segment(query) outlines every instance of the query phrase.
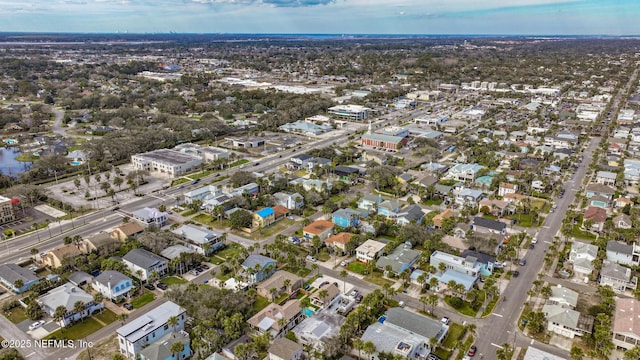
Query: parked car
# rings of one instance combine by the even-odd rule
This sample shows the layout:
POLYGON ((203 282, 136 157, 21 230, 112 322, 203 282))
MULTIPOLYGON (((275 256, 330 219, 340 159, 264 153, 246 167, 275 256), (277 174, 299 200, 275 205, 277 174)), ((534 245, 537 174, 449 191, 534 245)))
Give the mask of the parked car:
POLYGON ((536 244, 538 241, 539 240, 535 237, 534 237, 531 242, 532 244, 536 244))
POLYGON ((201 264, 200 266, 201 268, 207 270, 211 268, 206 264, 201 264))
POLYGON ((133 310, 133 306, 129 303, 125 303, 124 302, 123 307, 128 310, 133 310))
POLYGON ((320 288, 330 283, 327 281, 325 281, 323 282, 319 285, 319 289, 320 288))
POLYGON ((360 303, 362 301, 363 297, 363 296, 364 295, 360 294, 355 297, 355 301, 356 303, 360 303))
POLYGON ((353 289, 350 293, 349 295, 353 297, 356 297, 359 293, 360 292, 356 289, 353 289))
POLYGON ((144 285, 145 288, 149 290, 155 290, 155 286, 151 284, 148 283, 144 285))
POLYGON ((450 323, 450 319, 448 317, 444 317, 441 319, 441 323, 447 325, 450 323))
POLYGON ((112 211, 116 211, 120 209, 121 208, 117 206, 115 207, 114 207, 110 210, 112 211))
POLYGON ((477 348, 475 345, 472 345, 469 349, 467 353, 468 356, 474 356, 476 352, 477 348))
POLYGON ((517 270, 513 272, 513 276, 514 278, 519 276, 519 270, 518 272, 517 270))
POLYGON ((526 264, 526 259, 521 259, 519 263, 520 266, 525 266, 526 264))
POLYGON ((317 260, 316 258, 310 255, 309 254, 306 258, 306 260, 312 262, 316 262, 317 260))
POLYGON ((163 283, 158 283, 157 285, 157 289, 158 288, 162 290, 166 290, 168 289, 168 285, 167 285, 163 283))
POLYGON ((339 264, 344 267, 348 265, 349 263, 349 261, 348 260, 344 260, 339 264))
POLYGON ((532 242, 529 246, 529 249, 534 249, 535 247, 535 246, 532 242))
POLYGON ((29 326, 29 330, 34 330, 44 325, 45 323, 45 321, 44 320, 40 320, 35 322, 29 326))
POLYGON ((189 271, 190 274, 195 276, 199 275, 200 271, 199 273, 198 271, 194 269, 189 271))

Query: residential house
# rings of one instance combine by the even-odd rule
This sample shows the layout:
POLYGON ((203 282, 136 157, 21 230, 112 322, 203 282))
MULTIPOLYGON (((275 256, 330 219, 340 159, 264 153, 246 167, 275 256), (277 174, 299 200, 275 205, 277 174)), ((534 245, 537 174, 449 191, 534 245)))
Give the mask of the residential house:
POLYGON ((110 236, 116 240, 123 242, 129 238, 133 238, 138 235, 145 231, 144 229, 138 222, 132 221, 121 225, 115 228, 110 232, 110 236))
POLYGON ((605 209, 600 207, 593 206, 589 206, 584 212, 583 219, 583 227, 589 230, 600 232, 604 229, 604 224, 607 218, 607 213, 605 209), (590 225, 586 222, 591 222, 590 225))
POLYGON ((285 337, 276 339, 268 349, 268 360, 299 360, 303 359, 303 346, 285 337))
POLYGON ((252 284, 260 282, 268 278, 275 272, 277 268, 277 264, 275 260, 265 256, 253 254, 248 256, 242 264, 244 271, 247 275, 248 282, 252 284))
POLYGON ((332 215, 332 222, 336 225, 344 228, 353 227, 358 227, 360 223, 360 212, 349 208, 345 208, 343 209, 339 209, 335 211, 332 215))
POLYGON ((330 237, 329 236, 333 235, 333 229, 334 225, 331 221, 323 220, 317 220, 303 228, 303 237, 308 240, 310 240, 317 236, 323 241, 330 237))
POLYGON ((166 225, 168 220, 168 213, 160 211, 156 208, 145 207, 145 208, 137 210, 132 213, 132 217, 139 222, 144 226, 156 228, 160 228, 166 225))
POLYGON ((586 197, 589 199, 596 196, 601 196, 605 198, 610 201, 613 200, 613 196, 615 193, 615 189, 605 185, 596 183, 587 185, 586 190, 586 197))
POLYGON ((273 301, 285 293, 294 293, 303 286, 303 279, 300 277, 284 270, 277 270, 271 277, 257 285, 257 293, 261 296, 273 301), (271 289, 276 289, 273 294, 271 289))
MULTIPOLYGON (((43 256, 42 257, 42 262, 47 266, 52 268, 56 268, 61 267, 64 263, 65 259, 72 259, 83 254, 83 252, 79 245, 71 243, 71 244, 62 245, 50 251, 43 256)), ((73 260, 71 260, 71 262, 66 265, 73 264, 73 260)))
POLYGON ((485 199, 487 198, 481 200, 478 206, 478 211, 482 212, 486 210, 490 214, 497 217, 501 217, 508 213, 514 213, 513 205, 508 202, 503 200, 491 199, 485 199))
POLYGON ((138 353, 140 360, 164 360, 183 359, 187 359, 192 355, 188 333, 182 331, 180 332, 168 332, 156 341, 146 346, 138 353), (177 354, 172 350, 172 345, 178 342, 183 343, 183 350, 177 354))
MULTIPOLYGON (((436 251, 430 255, 430 265, 434 267, 437 271, 444 272, 451 270, 463 274, 471 276, 474 279, 473 282, 478 279, 483 272, 483 264, 478 261, 476 257, 472 256, 463 257, 449 254, 440 251, 436 251), (441 271, 441 263, 444 264, 444 271, 441 271)), ((491 264, 490 270, 493 269, 491 264)), ((490 275, 490 273, 483 275, 490 275)))
POLYGON ((615 185, 617 177, 617 174, 612 172, 606 171, 598 171, 596 174, 596 183, 611 187, 615 185))
POLYGON ((518 188, 519 187, 515 184, 507 183, 500 183, 498 191, 498 195, 500 196, 504 196, 511 193, 512 194, 517 192, 518 188))
POLYGON ((375 266, 384 271, 390 270, 394 274, 398 275, 406 270, 412 271, 411 266, 420 258, 421 252, 413 249, 410 243, 406 243, 400 245, 394 249, 392 253, 380 257, 375 266))
POLYGON ((365 210, 369 212, 373 212, 377 211, 378 207, 379 204, 382 203, 382 198, 380 195, 370 194, 366 194, 361 198, 359 199, 358 204, 358 208, 361 209, 365 210))
POLYGON ((82 287, 88 284, 91 284, 93 280, 93 277, 89 274, 85 272, 81 271, 75 271, 71 273, 70 273, 67 279, 71 283, 77 286, 82 287))
POLYGON ((636 346, 640 346, 640 300, 632 298, 622 298, 619 297, 615 298, 616 303, 615 310, 612 322, 612 331, 613 343, 616 347, 617 350, 629 350, 636 346))
POLYGON ((444 178, 453 179, 459 181, 474 181, 478 174, 480 170, 485 167, 477 164, 467 164, 459 163, 450 168, 444 178))
POLYGON ((322 351, 328 339, 332 338, 338 335, 341 325, 345 322, 345 317, 335 312, 327 310, 320 310, 304 320, 297 326, 293 330, 296 337, 302 344, 310 347, 315 350, 322 351))
POLYGON ((254 213, 253 216, 252 228, 258 229, 270 226, 275 223, 275 212, 272 207, 267 207, 254 213))
POLYGON ((304 198, 298 193, 293 193, 278 192, 272 195, 272 197, 274 200, 274 204, 283 206, 289 210, 293 210, 300 209, 304 207, 304 198))
POLYGON ((61 325, 65 327, 88 316, 92 315, 94 311, 98 311, 104 307, 104 303, 95 303, 93 297, 77 286, 70 283, 66 283, 47 292, 47 293, 39 297, 37 301, 49 316, 54 317, 56 309, 60 306, 64 306, 67 312, 61 321, 61 325), (75 306, 76 302, 81 302, 85 305, 81 312, 76 312, 75 306))
POLYGON ((133 282, 131 278, 115 270, 106 270, 101 273, 92 280, 92 288, 103 295, 105 299, 108 299, 114 301, 128 297, 129 293, 133 288, 133 282))
POLYGON ((319 287, 318 291, 310 295, 311 303, 316 306, 322 308, 328 308, 340 293, 340 289, 335 285, 337 284, 327 283, 319 287))
POLYGON ((357 168, 339 165, 333 169, 333 171, 334 175, 338 177, 340 180, 347 181, 351 181, 356 178, 359 177, 360 173, 359 169, 357 168))
POLYGON ((16 293, 22 293, 30 289, 34 285, 38 283, 41 279, 33 271, 20 267, 19 265, 10 263, 11 264, 4 264, 0 265, 0 282, 8 289, 16 293), (18 287, 15 285, 18 280, 22 282, 22 286, 18 287))
POLYGON ((623 213, 620 213, 612 219, 614 227, 624 229, 630 229, 633 227, 633 223, 631 218, 627 215, 623 213))
POLYGON ((607 260, 620 264, 625 265, 632 266, 636 266, 640 265, 640 247, 635 244, 637 243, 628 244, 613 240, 607 241, 606 256, 607 260))
POLYGON ((590 198, 588 204, 589 206, 598 207, 605 209, 609 207, 610 203, 608 199, 602 196, 597 195, 590 198))
POLYGON ((633 205, 633 201, 626 197, 620 197, 614 200, 614 207, 617 209, 621 209, 628 205, 631 206, 633 205))
POLYGON ((577 276, 590 276, 594 269, 592 261, 596 259, 598 252, 598 247, 594 245, 575 241, 572 245, 571 250, 569 254, 569 260, 573 265, 573 269, 577 276))
POLYGON ((251 328, 259 333, 270 333, 273 338, 276 339, 281 337, 303 320, 302 309, 299 300, 291 300, 282 305, 271 303, 248 320, 247 321, 251 328))
POLYGON ((381 254, 385 248, 386 244, 374 240, 368 239, 356 249, 356 259, 364 263, 368 263, 370 261, 377 259, 381 254))
POLYGON ((498 221, 490 219, 479 217, 474 217, 471 223, 471 229, 475 232, 485 233, 506 234, 507 230, 507 225, 503 222, 498 221))
POLYGON ((377 353, 384 352, 409 359, 426 359, 428 355, 433 349, 432 341, 438 344, 443 341, 449 329, 447 325, 441 322, 405 309, 400 307, 389 309, 385 315, 384 320, 371 324, 365 331, 361 338, 362 342, 373 342, 376 346, 376 352, 371 359, 379 360, 377 353))
POLYGON ((547 304, 543 306, 542 311, 545 315, 547 320, 547 327, 548 331, 573 339, 576 336, 580 336, 591 333, 593 328, 594 320, 592 316, 582 314, 575 310, 557 305, 547 304))
POLYGON ((576 309, 578 301, 579 294, 576 292, 560 285, 555 286, 551 287, 551 294, 547 300, 546 305, 555 305, 559 306, 563 308, 576 309))
POLYGON ((305 154, 296 154, 291 157, 289 162, 287 165, 288 168, 293 169, 301 170, 302 169, 308 169, 309 165, 309 161, 313 159, 313 156, 305 154))
POLYGON ((278 221, 288 216, 289 216, 290 212, 286 207, 280 205, 276 205, 272 207, 272 208, 274 212, 274 221, 278 221))
POLYGON ((628 289, 635 290, 637 287, 637 277, 632 275, 631 269, 618 264, 612 261, 605 259, 603 261, 602 268, 600 272, 600 279, 599 281, 600 285, 609 285, 614 291, 623 292, 628 289))
POLYGON ((218 196, 222 194, 221 190, 215 185, 206 185, 184 193, 184 203, 191 204, 197 201, 205 202, 207 200, 214 197, 218 196))
POLYGON ((453 216, 453 212, 452 210, 447 208, 447 209, 440 213, 434 216, 432 220, 435 228, 441 228, 443 224, 444 220, 445 220, 452 217, 453 216))
POLYGON ((130 270, 132 275, 143 281, 147 281, 153 272, 155 272, 159 275, 162 275, 166 273, 168 268, 168 262, 165 258, 143 249, 138 248, 129 251, 122 259, 125 266, 130 270))
POLYGON ((392 199, 384 201, 378 205, 378 209, 377 214, 385 216, 388 218, 396 218, 400 210, 402 204, 397 200, 392 199))
POLYGON ((305 191, 312 191, 312 190, 320 193, 327 192, 331 190, 333 185, 331 183, 328 178, 326 181, 324 181, 317 179, 306 179, 302 182, 302 186, 305 191))
POLYGON ((134 359, 140 354, 141 350, 158 341, 165 335, 169 333, 183 331, 186 319, 186 310, 173 302, 167 301, 150 310, 145 314, 129 321, 124 325, 116 330, 118 337, 119 351, 127 358, 134 359), (168 320, 173 317, 177 318, 178 322, 176 326, 169 326, 168 320))
POLYGON ((472 189, 464 187, 457 192, 458 193, 454 192, 455 196, 455 203, 461 206, 466 206, 466 205, 474 207, 477 206, 478 202, 482 199, 484 195, 481 190, 472 189))
POLYGON ((423 210, 420 206, 416 204, 412 204, 400 210, 396 217, 396 223, 400 225, 406 225, 412 223, 419 224, 422 220, 425 214, 423 210))
POLYGON ((108 255, 112 253, 116 250, 119 245, 118 241, 111 237, 109 233, 104 232, 100 232, 100 233, 92 235, 84 239, 80 245, 83 253, 90 253, 94 252, 103 255, 108 255))
POLYGON ((220 248, 224 247, 223 236, 215 232, 207 230, 201 227, 189 224, 185 224, 171 231, 182 237, 186 246, 205 256, 208 256, 220 248))
POLYGON ((325 240, 327 247, 335 249, 338 253, 343 255, 346 251, 346 247, 348 243, 354 234, 346 232, 341 232, 337 234, 330 237, 325 240))

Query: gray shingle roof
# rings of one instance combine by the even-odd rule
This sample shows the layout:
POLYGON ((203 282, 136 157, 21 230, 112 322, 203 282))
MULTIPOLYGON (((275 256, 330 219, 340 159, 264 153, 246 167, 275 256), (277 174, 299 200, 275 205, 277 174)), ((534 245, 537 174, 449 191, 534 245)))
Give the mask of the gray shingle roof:
POLYGON ((265 256, 261 255, 249 255, 245 260, 242 265, 243 267, 248 268, 254 268, 256 264, 258 264, 263 268, 270 262, 275 262, 275 260, 265 256))
POLYGON ((493 220, 480 217, 475 217, 473 220, 473 225, 478 227, 482 227, 490 229, 497 231, 501 231, 505 230, 507 226, 505 223, 493 220))
POLYGON ((39 277, 29 270, 21 267, 15 264, 2 264, 0 267, 0 278, 1 278, 12 284, 14 284, 16 280, 20 279, 25 284, 30 281, 34 281, 39 279, 39 277))
POLYGON ((133 249, 126 254, 123 259, 142 268, 146 269, 151 267, 161 262, 166 262, 168 261, 164 258, 148 251, 143 249, 133 249))
POLYGON ((112 287, 117 285, 120 281, 124 281, 128 280, 131 282, 133 282, 131 278, 117 271, 113 270, 102 271, 102 273, 93 279, 94 282, 99 283, 105 286, 109 286, 110 283, 112 287))
POLYGON ((430 338, 436 337, 442 330, 442 324, 439 322, 423 316, 419 316, 415 313, 399 307, 388 309, 385 322, 407 330, 425 337, 430 338))
POLYGON ((606 252, 607 251, 612 251, 610 252, 620 253, 628 255, 632 255, 633 251, 633 247, 632 245, 628 245, 624 243, 613 240, 611 240, 607 242, 606 252))

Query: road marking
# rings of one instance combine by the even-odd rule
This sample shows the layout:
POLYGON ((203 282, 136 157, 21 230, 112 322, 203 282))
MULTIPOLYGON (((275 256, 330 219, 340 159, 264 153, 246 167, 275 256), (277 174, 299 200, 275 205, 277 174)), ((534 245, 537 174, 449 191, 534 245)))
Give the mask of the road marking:
POLYGON ((531 339, 530 345, 533 345, 535 341, 534 339, 531 339))
POLYGON ((549 244, 553 243, 547 240, 545 240, 544 243, 549 244))
POLYGON ((33 352, 29 354, 24 357, 29 357, 36 354, 37 353, 33 352))
POLYGON ((495 313, 492 313, 492 315, 500 317, 503 317, 503 315, 495 313))
POLYGON ((489 344, 491 345, 498 348, 503 349, 503 347, 499 345, 493 343, 489 344))

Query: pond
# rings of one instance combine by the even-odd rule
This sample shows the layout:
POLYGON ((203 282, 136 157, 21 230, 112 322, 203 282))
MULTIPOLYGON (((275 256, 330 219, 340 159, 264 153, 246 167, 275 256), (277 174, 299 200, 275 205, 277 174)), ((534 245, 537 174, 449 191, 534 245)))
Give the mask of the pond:
POLYGON ((26 171, 30 169, 32 162, 22 162, 15 159, 21 154, 18 148, 8 148, 0 147, 0 173, 14 177, 17 177, 21 173, 26 171))

